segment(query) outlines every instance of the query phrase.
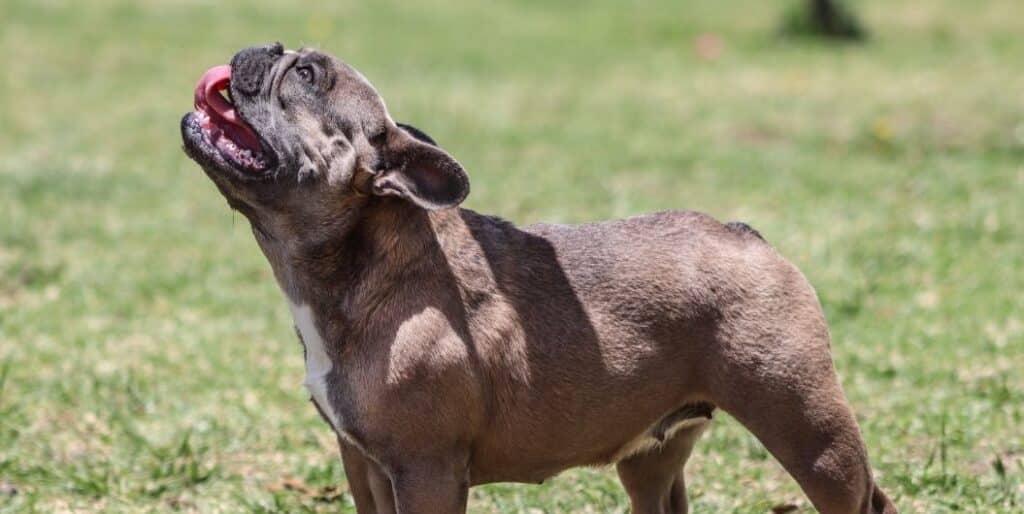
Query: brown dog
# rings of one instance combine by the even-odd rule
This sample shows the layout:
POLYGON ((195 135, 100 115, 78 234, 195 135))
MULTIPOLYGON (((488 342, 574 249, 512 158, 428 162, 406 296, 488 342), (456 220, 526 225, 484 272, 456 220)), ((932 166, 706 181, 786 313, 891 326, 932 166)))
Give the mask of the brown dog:
POLYGON ((682 468, 713 410, 721 407, 751 430, 797 481, 821 513, 896 512, 874 481, 858 428, 834 373, 827 328, 814 291, 802 275, 749 227, 690 212, 670 212, 580 226, 538 225, 521 229, 499 219, 457 208, 470 189, 463 167, 419 131, 393 122, 377 92, 358 72, 330 56, 314 51, 287 52, 278 44, 241 50, 228 65, 209 70, 196 88, 196 110, 181 120, 185 150, 201 165, 234 208, 244 213, 288 300, 305 350, 308 388, 319 411, 335 431, 359 513, 464 513, 469 486, 498 481, 539 482, 572 466, 615 464, 636 513, 683 513, 687 509, 682 468))

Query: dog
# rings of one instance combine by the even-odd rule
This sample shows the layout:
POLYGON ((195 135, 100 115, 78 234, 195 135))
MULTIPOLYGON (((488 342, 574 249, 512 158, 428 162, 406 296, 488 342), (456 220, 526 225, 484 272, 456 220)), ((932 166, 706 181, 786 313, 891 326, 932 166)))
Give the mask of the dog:
POLYGON ((308 49, 287 52, 280 43, 243 49, 226 64, 207 71, 195 89, 195 109, 180 122, 186 153, 204 169, 232 208, 244 214, 290 306, 303 348, 311 401, 335 433, 358 513, 444 514, 465 512, 469 486, 501 481, 538 483, 570 467, 615 465, 635 514, 686 513, 684 464, 717 408, 730 414, 754 434, 793 477, 820 513, 832 514, 897 512, 873 478, 865 446, 834 370, 827 326, 815 292, 801 273, 745 223, 723 223, 697 212, 668 212, 576 226, 541 224, 524 228, 459 207, 471 188, 465 169, 421 130, 394 122, 377 92, 359 72, 328 54, 308 49))

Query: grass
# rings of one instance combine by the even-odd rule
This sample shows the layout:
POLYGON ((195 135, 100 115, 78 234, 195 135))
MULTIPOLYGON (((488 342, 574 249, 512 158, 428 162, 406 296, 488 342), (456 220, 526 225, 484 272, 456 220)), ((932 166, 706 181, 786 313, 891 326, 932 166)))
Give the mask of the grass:
MULTIPOLYGON (((342 56, 375 81, 396 118, 423 127, 467 167, 475 188, 466 205, 520 222, 589 220, 686 207, 751 223, 805 271, 817 287, 832 326, 835 359, 869 446, 880 481, 905 512, 1020 512, 1024 507, 1024 106, 1024 4, 1014 0, 893 2, 868 0, 857 3, 873 39, 866 45, 834 45, 777 37, 782 2, 648 1, 628 8, 611 1, 491 3, 333 1, 307 11, 264 0, 249 8, 226 2, 4 0, 0 40, 0 334, 0 512, 354 512, 331 434, 305 400, 301 355, 289 314, 242 217, 230 213, 214 187, 180 151, 177 120, 191 105, 191 90, 200 73, 248 44, 279 40, 289 46, 316 45, 342 56)), ((725 415, 701 441, 688 469, 692 511, 758 513, 793 502, 810 511, 798 490, 758 442, 725 415)), ((625 512, 629 506, 610 469, 567 472, 543 486, 497 485, 473 489, 471 513, 625 512)))

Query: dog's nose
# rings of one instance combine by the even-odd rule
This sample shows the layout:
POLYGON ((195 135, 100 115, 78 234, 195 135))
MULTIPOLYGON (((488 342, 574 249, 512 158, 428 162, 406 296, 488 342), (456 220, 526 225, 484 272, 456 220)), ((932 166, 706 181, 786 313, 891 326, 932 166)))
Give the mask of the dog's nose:
POLYGON ((239 51, 231 60, 231 79, 234 90, 240 93, 248 95, 255 95, 260 91, 262 83, 273 65, 284 53, 284 47, 279 42, 267 45, 250 47, 239 51))

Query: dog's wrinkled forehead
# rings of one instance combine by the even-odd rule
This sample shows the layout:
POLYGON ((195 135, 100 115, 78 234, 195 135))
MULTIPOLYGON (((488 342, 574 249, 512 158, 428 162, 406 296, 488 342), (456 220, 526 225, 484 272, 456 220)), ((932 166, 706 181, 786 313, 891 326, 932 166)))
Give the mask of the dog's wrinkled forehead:
POLYGON ((383 99, 367 79, 359 71, 336 57, 313 49, 304 48, 290 53, 297 56, 296 66, 314 66, 314 72, 321 70, 327 76, 323 77, 324 104, 324 114, 332 117, 335 124, 344 131, 362 132, 369 137, 383 130, 389 117, 383 99))

